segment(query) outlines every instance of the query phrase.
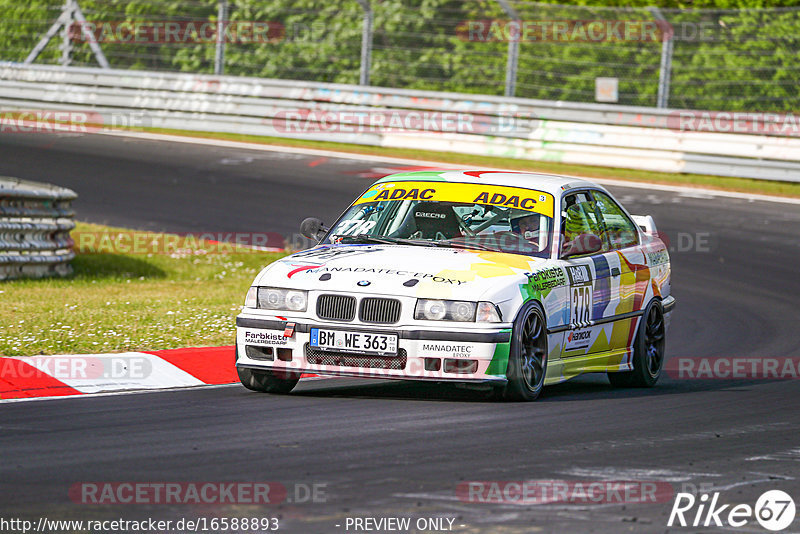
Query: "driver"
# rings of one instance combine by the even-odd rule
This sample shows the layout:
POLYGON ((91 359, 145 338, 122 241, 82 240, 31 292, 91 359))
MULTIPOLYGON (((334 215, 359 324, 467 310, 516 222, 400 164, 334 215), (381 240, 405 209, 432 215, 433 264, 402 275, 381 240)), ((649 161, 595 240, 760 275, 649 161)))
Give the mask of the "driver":
POLYGON ((535 243, 538 241, 540 216, 534 213, 524 213, 510 217, 510 224, 513 232, 519 234, 525 239, 531 242, 535 243))

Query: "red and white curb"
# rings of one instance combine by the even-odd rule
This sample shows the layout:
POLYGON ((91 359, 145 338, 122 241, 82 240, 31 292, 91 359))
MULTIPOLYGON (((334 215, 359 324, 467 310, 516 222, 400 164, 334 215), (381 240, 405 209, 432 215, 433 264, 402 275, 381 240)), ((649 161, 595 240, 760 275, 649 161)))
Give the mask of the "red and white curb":
POLYGON ((239 381, 234 365, 234 346, 223 346, 151 351, 99 354, 16 357, 0 358, 0 401, 140 391, 229 384, 239 381))

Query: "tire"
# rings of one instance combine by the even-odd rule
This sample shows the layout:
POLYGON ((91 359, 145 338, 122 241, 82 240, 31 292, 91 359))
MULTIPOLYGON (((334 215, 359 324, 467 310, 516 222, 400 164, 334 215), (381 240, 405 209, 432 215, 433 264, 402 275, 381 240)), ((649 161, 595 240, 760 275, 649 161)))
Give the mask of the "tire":
POLYGON ((608 373, 608 377, 611 384, 616 387, 653 387, 659 379, 665 359, 665 326, 663 308, 659 299, 653 299, 646 308, 639 325, 636 337, 634 341, 633 370, 621 372, 608 373))
POLYGON ((256 370, 237 367, 237 372, 242 385, 251 390, 261 392, 281 394, 287 394, 295 387, 299 380, 300 374, 288 371, 256 370))
POLYGON ((534 302, 523 305, 514 322, 512 333, 507 373, 508 383, 497 392, 500 399, 508 401, 534 401, 541 393, 546 375, 547 361, 547 337, 546 322, 543 310, 539 304, 534 302))

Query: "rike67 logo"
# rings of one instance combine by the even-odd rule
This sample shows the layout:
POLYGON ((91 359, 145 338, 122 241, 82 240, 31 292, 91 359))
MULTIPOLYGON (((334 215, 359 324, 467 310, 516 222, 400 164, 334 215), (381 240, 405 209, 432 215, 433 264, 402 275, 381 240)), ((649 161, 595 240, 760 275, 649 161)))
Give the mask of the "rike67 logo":
POLYGON ((667 526, 696 527, 729 527, 740 528, 746 526, 755 520, 765 529, 775 532, 784 530, 791 525, 795 518, 796 508, 794 501, 787 493, 780 490, 770 490, 760 496, 753 507, 748 504, 719 504, 720 493, 716 492, 710 496, 704 493, 698 499, 692 493, 678 493, 668 520, 667 526))

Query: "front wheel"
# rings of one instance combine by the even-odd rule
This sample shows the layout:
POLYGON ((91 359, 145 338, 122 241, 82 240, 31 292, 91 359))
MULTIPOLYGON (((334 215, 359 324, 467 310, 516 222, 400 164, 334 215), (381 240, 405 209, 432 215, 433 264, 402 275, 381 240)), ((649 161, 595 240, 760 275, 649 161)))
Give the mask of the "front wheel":
POLYGON ((618 387, 653 387, 659 379, 663 366, 665 354, 665 324, 662 303, 655 298, 648 305, 642 317, 634 343, 633 364, 633 370, 622 372, 608 373, 609 380, 612 385, 618 387))
POLYGON ((547 336, 545 316, 541 306, 537 303, 533 302, 523 306, 516 319, 513 327, 507 372, 508 384, 499 392, 502 399, 512 401, 531 401, 536 399, 540 394, 544 385, 547 363, 547 336))
POLYGON ((270 393, 285 394, 290 392, 299 381, 300 374, 288 371, 256 370, 237 367, 237 373, 242 384, 247 388, 254 391, 270 393))

